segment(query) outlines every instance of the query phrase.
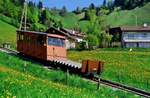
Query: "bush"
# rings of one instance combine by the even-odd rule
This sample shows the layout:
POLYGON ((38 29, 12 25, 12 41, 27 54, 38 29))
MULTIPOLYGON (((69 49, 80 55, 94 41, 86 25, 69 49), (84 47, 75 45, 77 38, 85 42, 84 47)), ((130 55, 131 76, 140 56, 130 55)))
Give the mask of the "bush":
POLYGON ((82 42, 78 42, 77 46, 77 50, 86 50, 88 48, 86 44, 86 41, 80 41, 82 42))
POLYGON ((98 44, 99 46, 99 41, 97 37, 97 36, 90 34, 89 34, 87 39, 88 41, 89 49, 93 49, 97 48, 98 44))
POLYGON ((100 33, 102 34, 99 35, 100 39, 99 38, 100 43, 99 41, 100 45, 99 43, 100 47, 101 47, 105 48, 110 46, 110 43, 112 39, 112 35, 110 35, 104 31, 100 33))

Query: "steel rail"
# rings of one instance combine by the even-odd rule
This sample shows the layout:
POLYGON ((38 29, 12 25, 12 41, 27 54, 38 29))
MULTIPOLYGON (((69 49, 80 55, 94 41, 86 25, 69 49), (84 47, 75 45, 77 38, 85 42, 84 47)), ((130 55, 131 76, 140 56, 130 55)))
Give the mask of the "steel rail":
MULTIPOLYGON (((105 85, 108 86, 119 89, 123 91, 125 91, 133 93, 142 97, 149 98, 150 98, 150 92, 145 91, 138 88, 133 87, 129 86, 119 83, 108 80, 102 79, 100 79, 99 83, 100 81, 100 83, 105 85)), ((98 81, 98 79, 94 80, 93 81, 97 83, 98 81)))

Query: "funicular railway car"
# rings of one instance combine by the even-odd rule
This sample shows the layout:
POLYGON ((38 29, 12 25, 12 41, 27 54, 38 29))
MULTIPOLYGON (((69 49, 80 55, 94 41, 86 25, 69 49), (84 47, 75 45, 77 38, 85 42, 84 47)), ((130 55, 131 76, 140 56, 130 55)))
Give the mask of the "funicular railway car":
MULTIPOLYGON (((49 63, 50 64, 55 67, 59 67, 63 70, 70 70, 68 71, 78 74, 82 74, 84 77, 85 75, 92 76, 93 78, 94 74, 99 74, 102 72, 103 68, 103 62, 98 61, 84 60, 83 59, 82 64, 80 63, 75 62, 67 59, 67 50, 65 46, 66 45, 65 42, 66 38, 65 36, 53 33, 47 33, 31 31, 17 30, 17 50, 21 55, 25 55, 26 56, 36 58, 41 61, 48 62, 46 63, 49 67, 49 63)), ((59 31, 59 30, 55 29, 50 32, 60 32, 59 31)), ((64 32, 62 32, 60 31, 62 33, 64 32)))
POLYGON ((65 46, 65 38, 64 36, 60 36, 60 35, 44 33, 40 32, 28 31, 18 30, 17 33, 17 51, 18 51, 22 54, 27 55, 33 57, 39 58, 39 59, 52 61, 57 59, 58 60, 65 60, 67 59, 65 46))
POLYGON ((66 36, 70 37, 74 40, 74 36, 73 38, 67 34, 60 30, 52 27, 53 28, 48 29, 45 33, 43 32, 29 31, 25 30, 27 29, 27 20, 26 22, 27 16, 26 18, 27 12, 27 3, 25 0, 24 5, 24 10, 22 14, 20 27, 18 31, 17 29, 17 50, 19 54, 27 56, 36 58, 41 61, 48 62, 45 64, 54 63, 51 65, 56 66, 54 65, 59 66, 64 69, 68 69, 77 73, 86 74, 91 74, 95 73, 100 74, 103 64, 98 61, 92 61, 86 60, 88 61, 83 61, 82 64, 72 61, 67 59, 66 40, 67 37, 66 36))

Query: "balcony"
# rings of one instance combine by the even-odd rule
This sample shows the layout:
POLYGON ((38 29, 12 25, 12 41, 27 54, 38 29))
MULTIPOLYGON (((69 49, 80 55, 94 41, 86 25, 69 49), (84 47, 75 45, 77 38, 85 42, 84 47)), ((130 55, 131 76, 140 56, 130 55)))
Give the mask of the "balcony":
POLYGON ((150 42, 150 37, 123 37, 123 41, 126 42, 150 42))
POLYGON ((150 33, 137 33, 133 32, 135 33, 131 32, 133 33, 129 32, 131 33, 125 33, 122 37, 124 38, 122 38, 124 42, 150 42, 150 33))

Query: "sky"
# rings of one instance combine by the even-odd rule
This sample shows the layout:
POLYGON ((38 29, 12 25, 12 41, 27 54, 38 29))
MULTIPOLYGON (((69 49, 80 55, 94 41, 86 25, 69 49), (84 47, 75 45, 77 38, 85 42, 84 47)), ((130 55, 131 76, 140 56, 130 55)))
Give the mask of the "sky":
MULTIPOLYGON (((66 7, 68 11, 72 11, 78 7, 79 5, 80 8, 87 7, 92 3, 94 3, 95 6, 100 6, 103 2, 103 0, 42 0, 45 7, 53 8, 54 7, 61 9, 63 6, 67 6, 66 7)), ((38 2, 39 2, 39 0, 33 0, 31 1, 38 2)))

